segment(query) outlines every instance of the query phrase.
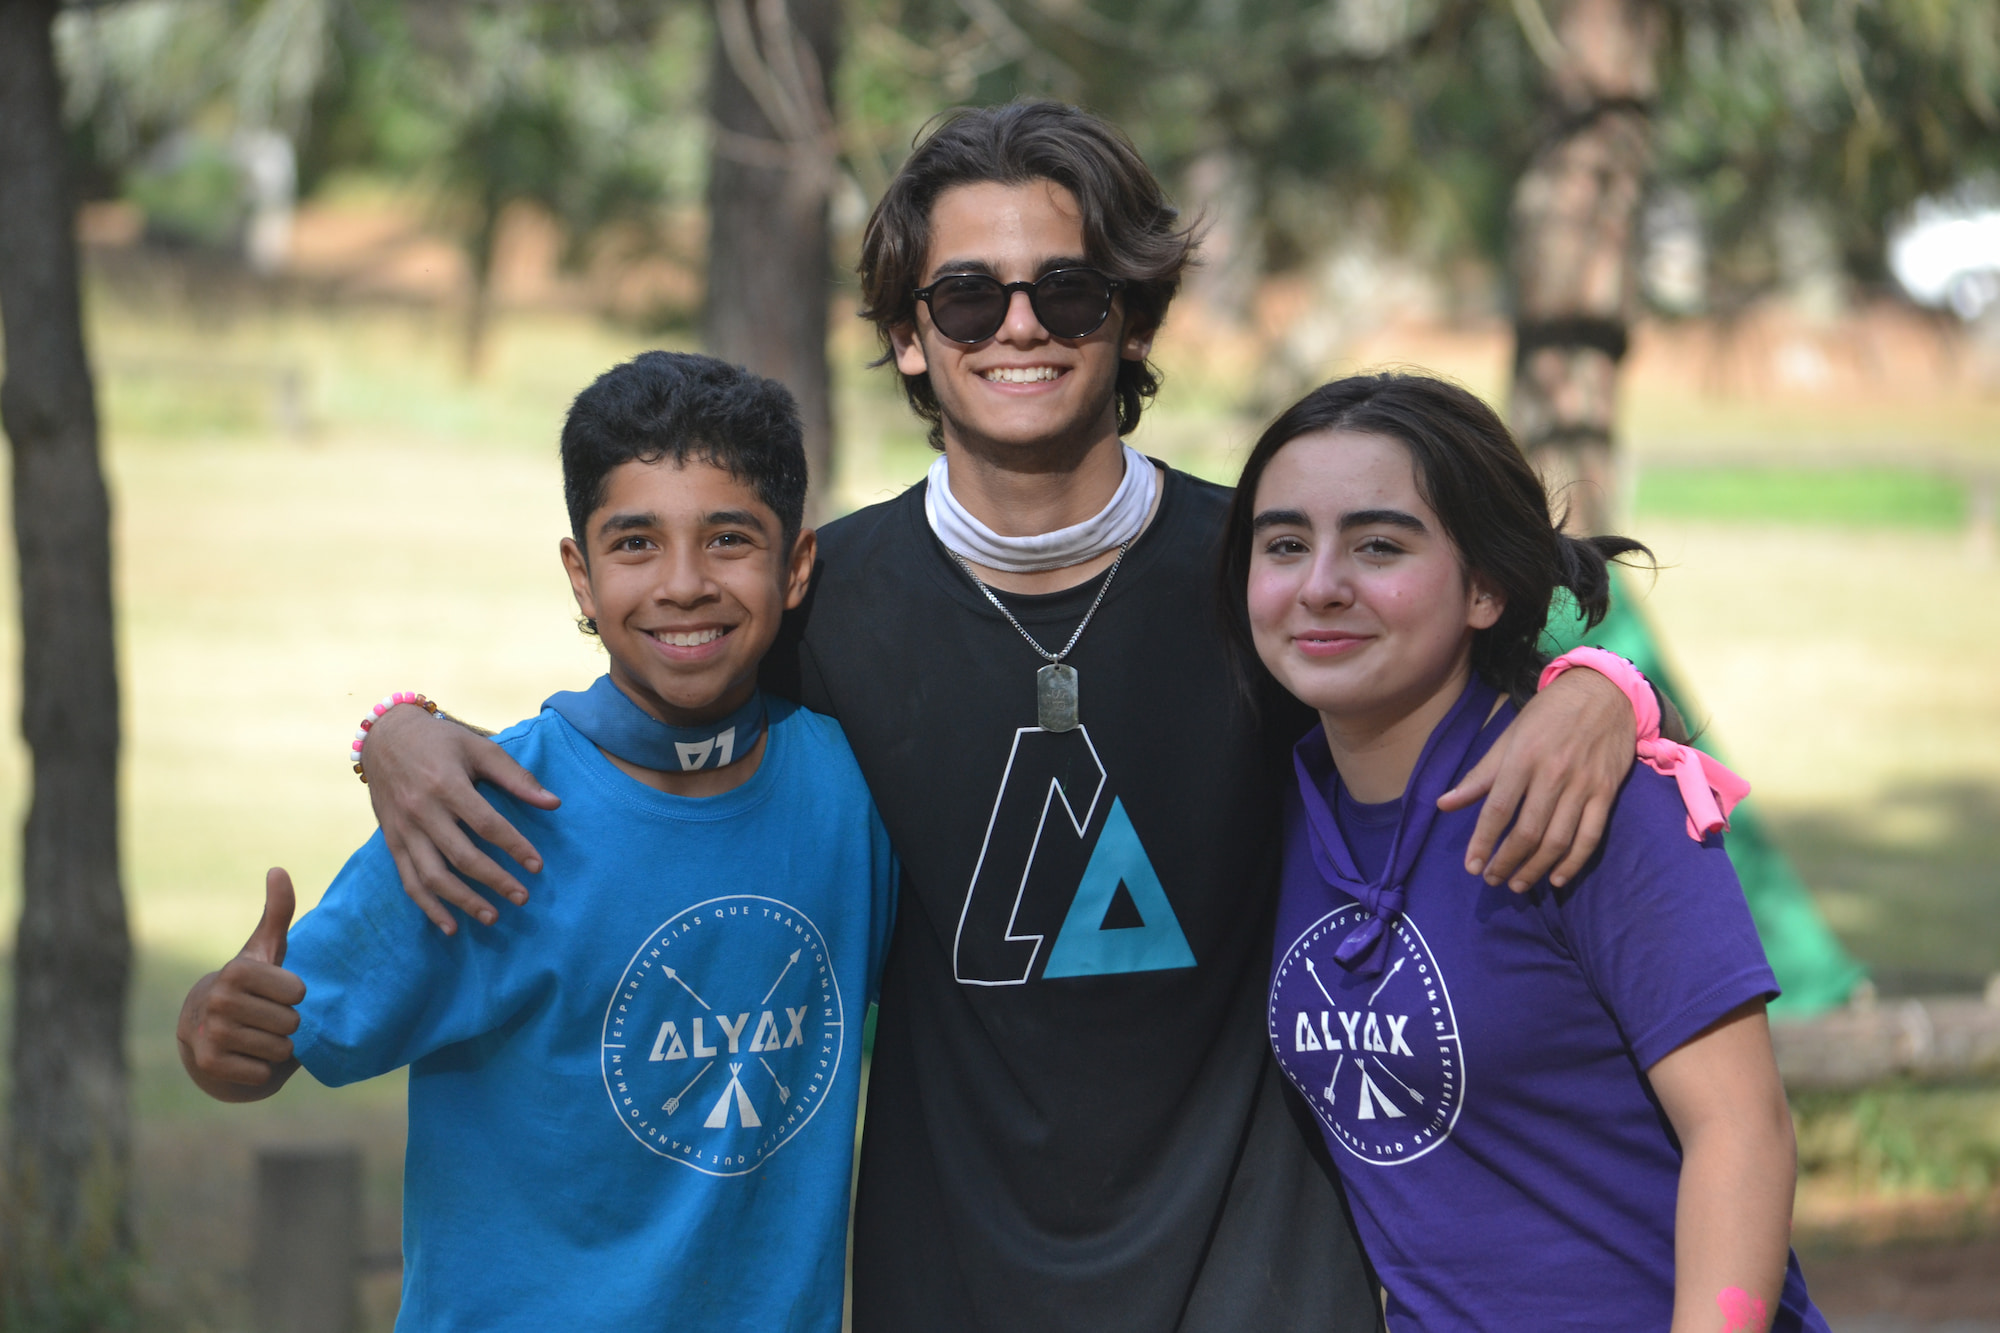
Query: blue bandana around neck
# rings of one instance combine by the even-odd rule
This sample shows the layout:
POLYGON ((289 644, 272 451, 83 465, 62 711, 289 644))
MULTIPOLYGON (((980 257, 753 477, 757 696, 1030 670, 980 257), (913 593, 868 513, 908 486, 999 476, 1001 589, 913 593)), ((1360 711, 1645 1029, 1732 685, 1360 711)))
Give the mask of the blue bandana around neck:
POLYGON ((676 726, 660 721, 644 711, 616 686, 608 674, 598 678, 586 692, 559 692, 545 701, 542 707, 554 710, 594 744, 611 755, 644 768, 670 772, 688 772, 724 766, 751 752, 766 727, 766 704, 760 689, 741 707, 723 718, 694 726, 676 726))
POLYGON ((1316 727, 1295 748, 1294 757, 1315 868, 1329 885, 1357 899, 1369 914, 1337 947, 1335 957, 1343 968, 1367 977, 1378 975, 1386 963, 1391 929, 1405 908, 1408 881, 1439 812, 1436 800, 1452 786, 1469 750, 1483 731, 1498 692, 1475 674, 1454 706, 1429 737, 1404 792, 1400 821, 1381 875, 1372 881, 1363 879, 1341 833, 1323 780, 1332 767, 1323 728, 1316 727))

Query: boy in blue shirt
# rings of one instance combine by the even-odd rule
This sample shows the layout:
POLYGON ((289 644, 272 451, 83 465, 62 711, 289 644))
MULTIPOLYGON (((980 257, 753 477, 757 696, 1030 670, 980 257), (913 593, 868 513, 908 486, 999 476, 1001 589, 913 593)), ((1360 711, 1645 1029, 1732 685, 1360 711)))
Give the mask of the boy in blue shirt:
POLYGON ((496 740, 568 797, 552 812, 488 792, 543 854, 536 912, 507 914, 493 930, 442 937, 404 895, 379 832, 355 854, 295 930, 290 877, 270 871, 264 915, 242 954, 190 990, 177 1030, 183 1063, 200 1088, 225 1102, 272 1096, 301 1065, 331 1086, 410 1066, 401 1328, 839 1329, 863 1018, 886 950, 896 872, 885 832, 837 724, 757 690, 757 666, 811 577, 815 535, 801 529, 807 477, 796 408, 782 386, 706 357, 653 352, 608 372, 576 398, 563 428, 562 459, 572 534, 560 546, 585 629, 602 639, 610 670, 587 691, 560 694, 496 740))

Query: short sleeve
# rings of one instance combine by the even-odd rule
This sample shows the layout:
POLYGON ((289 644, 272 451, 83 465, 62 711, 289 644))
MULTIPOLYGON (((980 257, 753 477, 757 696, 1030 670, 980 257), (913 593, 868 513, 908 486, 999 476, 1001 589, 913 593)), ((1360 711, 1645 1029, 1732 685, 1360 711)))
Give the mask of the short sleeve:
POLYGON ((498 963, 508 951, 507 914, 493 927, 462 929, 454 937, 443 936, 405 894, 379 830, 344 865, 317 906, 303 916, 289 932, 285 965, 306 983, 294 1049, 303 1066, 322 1084, 341 1087, 412 1063, 441 1048, 491 1031, 518 1004, 498 963))
POLYGON ((1714 1022, 1749 1001, 1779 994, 1737 877, 1719 834, 1698 843, 1687 836, 1685 816, 1674 781, 1637 765, 1616 802, 1596 864, 1564 890, 1546 893, 1541 905, 1552 926, 1573 951, 1589 983, 1610 1012, 1645 1070, 1714 1022))

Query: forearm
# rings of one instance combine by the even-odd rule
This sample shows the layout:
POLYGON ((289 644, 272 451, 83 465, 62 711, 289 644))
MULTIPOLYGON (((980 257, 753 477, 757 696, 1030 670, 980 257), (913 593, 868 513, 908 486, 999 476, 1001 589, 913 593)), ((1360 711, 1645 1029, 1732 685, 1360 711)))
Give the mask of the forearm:
POLYGON ((478 737, 489 739, 496 734, 493 730, 482 727, 458 716, 441 712, 437 719, 458 727, 478 737))
POLYGON ((1685 1140, 1676 1211, 1674 1333, 1764 1333, 1776 1313, 1787 1263, 1797 1154, 1790 1121, 1780 1105, 1780 1114, 1705 1126, 1698 1135, 1685 1140))

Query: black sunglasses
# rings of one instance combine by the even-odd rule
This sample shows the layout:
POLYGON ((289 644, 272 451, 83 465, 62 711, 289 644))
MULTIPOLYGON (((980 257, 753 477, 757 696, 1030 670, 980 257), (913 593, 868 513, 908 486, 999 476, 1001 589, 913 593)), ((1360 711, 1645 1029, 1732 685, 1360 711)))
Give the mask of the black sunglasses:
POLYGON ((913 298, 928 304, 933 324, 943 336, 958 343, 977 344, 994 336, 1005 322, 1012 295, 1018 291, 1027 291, 1033 313, 1046 331, 1057 338, 1076 339, 1095 333, 1109 316, 1112 296, 1126 284, 1121 280, 1109 278, 1093 269, 1078 267, 1052 270, 1033 282, 1004 283, 984 274, 952 274, 914 291, 913 298))

